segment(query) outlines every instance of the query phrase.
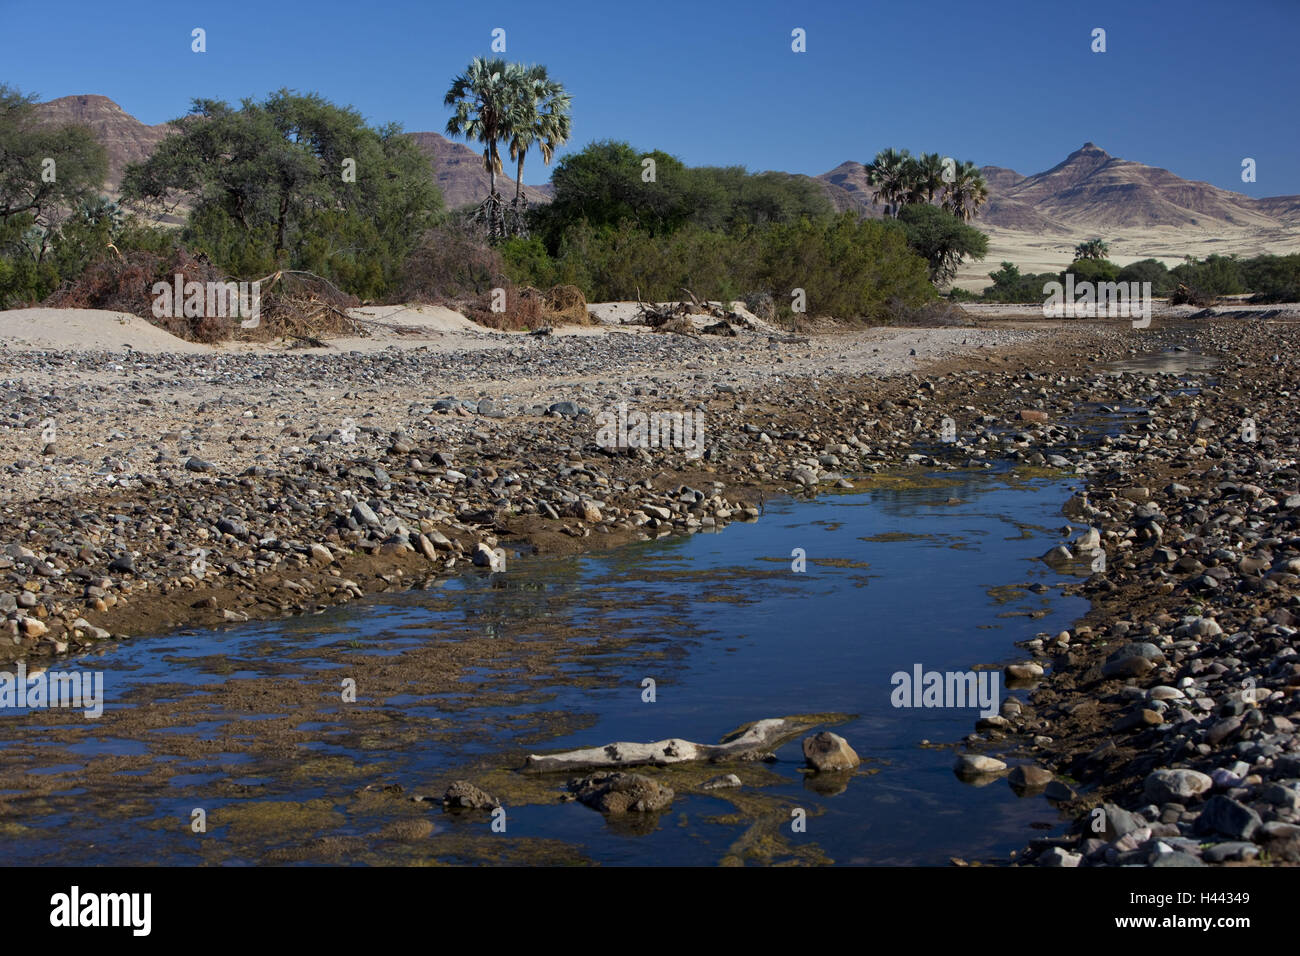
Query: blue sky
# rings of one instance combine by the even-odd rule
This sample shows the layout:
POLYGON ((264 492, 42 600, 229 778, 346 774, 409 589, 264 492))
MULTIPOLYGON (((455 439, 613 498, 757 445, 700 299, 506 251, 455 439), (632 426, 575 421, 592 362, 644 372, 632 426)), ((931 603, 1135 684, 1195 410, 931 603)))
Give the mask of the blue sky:
MULTIPOLYGON (((158 123, 185 113, 196 95, 233 101, 287 87, 354 106, 375 123, 397 121, 409 130, 443 130, 447 116, 441 100, 451 79, 476 54, 488 54, 493 27, 506 29, 507 59, 545 63, 573 94, 574 149, 594 139, 626 139, 639 148, 662 148, 692 165, 715 164, 819 174, 849 159, 865 161, 886 145, 937 152, 1032 173, 1051 167, 1088 140, 1121 157, 1168 168, 1180 175, 1257 196, 1300 193, 1300 125, 1297 121, 1294 43, 1300 34, 1300 0, 1095 0, 1087 4, 1046 0, 721 2, 673 0, 528 3, 231 2, 184 5, 156 0, 116 3, 0 0, 0 21, 6 25, 0 81, 48 99, 81 92, 107 95, 144 122, 158 123), (1257 183, 1240 182, 1242 158, 1257 160, 1257 183), (207 30, 207 53, 190 52, 193 27, 207 30), (791 30, 807 30, 807 53, 791 52, 791 30), (1107 52, 1090 52, 1094 27, 1106 29, 1107 52)), ((543 182, 549 175, 534 153, 524 180, 543 182)))

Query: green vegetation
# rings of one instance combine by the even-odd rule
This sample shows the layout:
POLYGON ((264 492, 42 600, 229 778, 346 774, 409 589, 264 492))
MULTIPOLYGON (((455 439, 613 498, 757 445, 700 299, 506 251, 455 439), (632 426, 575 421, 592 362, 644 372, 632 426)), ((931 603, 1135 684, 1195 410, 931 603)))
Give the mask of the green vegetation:
POLYGON ((878 153, 871 163, 866 165, 868 182, 873 188, 873 199, 888 206, 892 215, 900 216, 902 208, 915 205, 933 205, 936 195, 941 197, 941 208, 964 222, 972 220, 988 199, 987 186, 973 161, 958 162, 930 152, 914 156, 906 149, 889 148, 878 153))
POLYGON ((314 272, 361 298, 378 298, 393 292, 399 280, 398 268, 426 228, 434 224, 442 203, 428 161, 396 125, 370 129, 356 110, 334 106, 315 94, 299 95, 281 89, 261 104, 245 99, 238 110, 221 101, 195 100, 189 116, 171 122, 173 131, 144 163, 128 166, 121 190, 124 201, 137 203, 156 212, 183 203, 191 209, 180 242, 232 274, 251 280, 285 268, 314 272))
POLYGON ((902 224, 910 247, 927 261, 929 280, 940 286, 950 283, 962 259, 966 257, 981 261, 987 251, 987 236, 945 210, 926 204, 905 205, 899 212, 897 221, 902 224))
POLYGON ((979 294, 956 295, 955 299, 1013 303, 1031 303, 1044 301, 1043 285, 1053 281, 1064 283, 1067 273, 1073 273, 1075 282, 1150 282, 1153 296, 1172 296, 1174 301, 1208 305, 1215 297, 1251 293, 1252 302, 1300 302, 1300 253, 1285 256, 1265 255, 1246 259, 1230 256, 1213 255, 1203 260, 1190 257, 1183 263, 1170 269, 1157 260, 1148 258, 1120 267, 1104 258, 1078 258, 1060 273, 1022 274, 1014 264, 1004 261, 1000 270, 988 274, 994 282, 979 294))
POLYGON ((97 191, 107 172, 106 154, 86 129, 71 127, 56 129, 41 125, 36 118, 35 97, 0 84, 0 309, 44 298, 65 279, 78 274, 95 250, 104 250, 113 233, 123 225, 120 210, 100 198, 97 191))
POLYGON ((1105 260, 1109 253, 1109 245, 1100 238, 1093 238, 1076 245, 1075 254, 1075 260, 1105 260))

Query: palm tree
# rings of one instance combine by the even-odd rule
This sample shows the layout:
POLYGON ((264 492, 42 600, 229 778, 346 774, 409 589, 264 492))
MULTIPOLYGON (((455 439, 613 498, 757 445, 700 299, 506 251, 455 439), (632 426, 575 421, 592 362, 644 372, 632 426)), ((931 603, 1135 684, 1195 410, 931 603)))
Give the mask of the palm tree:
POLYGON ((900 151, 891 147, 877 153, 873 161, 865 167, 868 182, 873 188, 873 201, 878 203, 883 201, 889 208, 890 215, 896 215, 898 206, 906 195, 908 167, 914 161, 909 151, 905 149, 900 151))
POLYGON ((944 167, 942 155, 935 153, 926 153, 913 160, 908 171, 910 175, 906 199, 907 203, 921 203, 932 204, 935 196, 944 187, 943 174, 944 167))
POLYGON ((977 166, 972 161, 965 161, 956 166, 954 182, 947 183, 942 204, 943 208, 964 221, 969 221, 976 217, 980 208, 988 202, 988 188, 977 166))
POLYGON ((503 170, 497 143, 509 137, 512 106, 518 86, 514 75, 520 68, 500 58, 475 57, 465 72, 455 78, 444 99, 444 105, 453 107, 454 111, 446 126, 448 135, 461 136, 484 145, 483 157, 484 167, 490 177, 490 193, 486 202, 490 235, 495 239, 504 235, 504 222, 501 210, 501 198, 496 191, 496 176, 503 170))
POLYGON ((1078 244, 1075 249, 1075 260, 1091 259, 1102 260, 1106 259, 1109 251, 1108 243, 1099 238, 1093 238, 1078 244))
POLYGON ((570 97, 561 84, 549 78, 545 65, 534 65, 527 68, 520 68, 513 75, 515 86, 513 107, 508 121, 510 157, 517 162, 516 193, 514 204, 517 222, 522 222, 521 207, 525 205, 522 188, 523 167, 528 150, 536 144, 546 165, 551 162, 555 149, 567 142, 571 134, 570 97))

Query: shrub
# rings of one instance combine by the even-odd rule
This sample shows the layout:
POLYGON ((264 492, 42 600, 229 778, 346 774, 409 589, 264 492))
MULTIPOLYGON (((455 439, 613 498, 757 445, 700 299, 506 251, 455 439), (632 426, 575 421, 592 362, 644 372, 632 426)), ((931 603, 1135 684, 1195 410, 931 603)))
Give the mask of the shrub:
POLYGON ((452 219, 439 226, 427 231, 403 264, 398 290, 402 301, 441 304, 478 298, 506 282, 501 254, 488 245, 478 229, 464 220, 452 219))
POLYGON ((1150 282, 1153 296, 1164 296, 1171 292, 1175 284, 1166 266, 1158 260, 1150 258, 1127 265, 1120 269, 1118 275, 1118 282, 1150 282))

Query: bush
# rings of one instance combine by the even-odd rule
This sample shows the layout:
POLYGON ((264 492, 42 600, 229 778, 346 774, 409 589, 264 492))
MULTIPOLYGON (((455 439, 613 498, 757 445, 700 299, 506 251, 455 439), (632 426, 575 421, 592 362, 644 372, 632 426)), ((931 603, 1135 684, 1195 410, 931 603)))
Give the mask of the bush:
POLYGON ((1043 290, 1045 283, 1060 281, 1061 275, 1053 273, 1031 274, 1022 274, 1014 263, 1003 261, 1000 269, 988 274, 994 283, 983 290, 980 297, 984 301, 1004 303, 1041 303, 1045 301, 1046 295, 1043 290))
POLYGON ((448 304, 475 299, 506 283, 502 256, 489 245, 476 227, 462 219, 451 219, 427 232, 402 265, 398 290, 402 301, 448 304))
POLYGON ((904 229, 909 246, 928 263, 930 280, 937 286, 946 286, 951 282, 963 258, 982 260, 987 251, 987 236, 950 213, 938 207, 923 203, 903 206, 896 221, 904 229))
POLYGON ((1264 255, 1241 262, 1242 281, 1247 290, 1256 293, 1251 301, 1264 302, 1300 302, 1300 253, 1284 256, 1264 255))
POLYGON ((1235 295, 1247 291, 1243 278, 1242 263, 1234 256, 1212 255, 1202 261, 1191 257, 1184 263, 1169 270, 1173 280, 1185 286, 1192 294, 1204 297, 1235 295))
POLYGON ((1152 294, 1156 296, 1167 296, 1173 289, 1175 284, 1166 266, 1158 260, 1150 258, 1127 265, 1119 270, 1118 282, 1150 282, 1152 294))
POLYGON ((1106 259, 1098 259, 1086 258, 1076 260, 1061 274, 1060 281, 1064 284, 1066 275, 1073 273, 1075 284, 1086 281, 1093 283, 1114 282, 1118 280, 1120 270, 1118 266, 1106 259))
POLYGON ((175 248, 164 254, 146 250, 133 249, 121 256, 109 254, 95 261, 75 280, 48 298, 46 304, 56 308, 84 308, 124 312, 140 316, 185 340, 212 343, 230 338, 234 327, 234 318, 213 316, 187 317, 180 315, 157 317, 153 314, 154 284, 160 282, 173 283, 176 274, 182 275, 182 282, 223 281, 227 278, 204 257, 195 255, 182 248, 175 248))

